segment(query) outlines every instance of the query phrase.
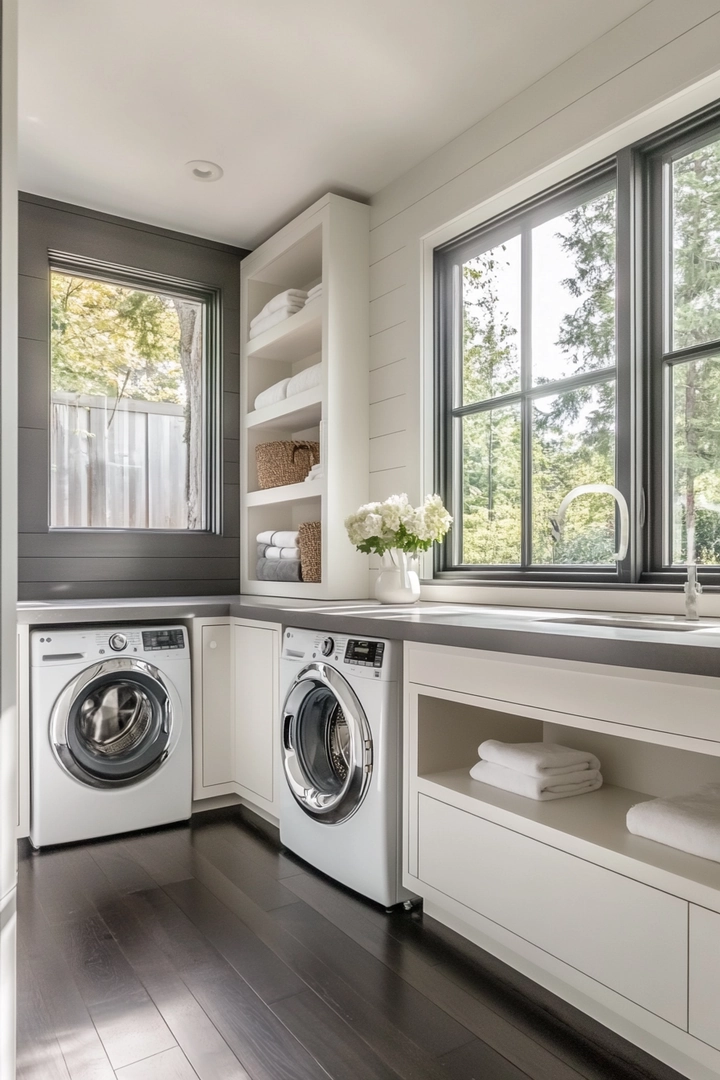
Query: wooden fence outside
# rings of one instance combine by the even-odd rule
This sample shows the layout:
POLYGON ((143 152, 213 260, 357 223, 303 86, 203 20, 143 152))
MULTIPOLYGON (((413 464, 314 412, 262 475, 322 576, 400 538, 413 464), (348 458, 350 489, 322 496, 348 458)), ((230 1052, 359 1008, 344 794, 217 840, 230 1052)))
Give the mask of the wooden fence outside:
POLYGON ((51 404, 51 527, 75 528, 186 529, 188 511, 186 494, 187 448, 184 438, 185 419, 182 405, 127 399, 123 400, 55 392, 51 404))

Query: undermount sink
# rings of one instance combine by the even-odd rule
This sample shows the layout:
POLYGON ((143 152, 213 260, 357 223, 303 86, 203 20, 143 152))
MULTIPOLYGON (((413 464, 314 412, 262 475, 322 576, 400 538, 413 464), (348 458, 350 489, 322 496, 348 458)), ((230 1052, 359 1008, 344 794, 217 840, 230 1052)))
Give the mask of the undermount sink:
POLYGON ((558 618, 550 617, 541 621, 561 625, 597 626, 615 627, 623 629, 634 629, 661 632, 681 632, 716 631, 720 630, 720 624, 715 623, 685 621, 681 619, 652 620, 607 614, 609 615, 585 616, 558 618))

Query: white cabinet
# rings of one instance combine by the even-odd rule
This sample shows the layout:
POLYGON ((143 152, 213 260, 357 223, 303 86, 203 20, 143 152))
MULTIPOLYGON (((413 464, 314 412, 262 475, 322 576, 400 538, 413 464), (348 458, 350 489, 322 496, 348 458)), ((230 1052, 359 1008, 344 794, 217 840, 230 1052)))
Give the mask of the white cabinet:
POLYGON ((419 795, 419 878, 475 911, 675 1025, 685 1029, 687 1022, 687 928, 688 906, 686 902, 436 800, 419 795))
POLYGON ((277 817, 276 797, 278 702, 280 626, 228 618, 196 619, 193 625, 193 722, 194 774, 193 797, 196 802, 218 796, 236 795, 272 817, 277 817))
POLYGON ((279 636, 277 628, 263 628, 253 624, 236 621, 233 627, 234 701, 234 780, 249 800, 258 795, 267 805, 274 802, 274 775, 276 759, 275 731, 278 725, 278 668, 279 636))
POLYGON ((720 1051, 720 914, 691 904, 689 927, 689 951, 690 955, 689 972, 690 979, 689 992, 689 1032, 720 1051))

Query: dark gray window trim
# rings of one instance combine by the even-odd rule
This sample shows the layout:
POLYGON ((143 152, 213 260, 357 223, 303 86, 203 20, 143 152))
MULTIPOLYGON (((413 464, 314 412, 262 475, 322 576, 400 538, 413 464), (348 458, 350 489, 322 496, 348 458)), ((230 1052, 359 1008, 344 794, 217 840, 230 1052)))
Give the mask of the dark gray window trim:
MULTIPOLYGON (((204 331, 205 366, 204 377, 204 444, 203 448, 204 484, 204 510, 205 528, 191 530, 194 535, 209 533, 220 535, 222 531, 222 487, 223 483, 222 436, 222 292, 219 288, 176 277, 88 258, 50 249, 48 253, 49 270, 66 274, 181 298, 197 300, 204 304, 206 317, 204 331)), ((50 532, 123 532, 179 534, 184 535, 188 530, 78 528, 51 527, 50 532)))
MULTIPOLYGON (((627 558, 618 569, 563 567, 556 570, 507 567, 461 567, 454 564, 450 537, 435 548, 434 581, 484 584, 491 583, 597 587, 676 586, 685 582, 684 570, 664 563, 669 515, 663 511, 667 464, 663 460, 663 370, 669 361, 720 353, 720 340, 683 352, 681 356, 663 355, 664 277, 662 270, 667 222, 663 221, 662 162, 720 135, 720 101, 664 129, 502 215, 436 249, 434 265, 434 389, 435 397, 434 450, 435 484, 453 513, 453 463, 459 455, 451 436, 453 322, 459 317, 452 309, 453 285, 447 269, 456 253, 474 246, 516 217, 541 215, 543 205, 560 205, 564 194, 581 190, 602 172, 615 169, 617 180, 617 383, 618 421, 617 486, 625 494, 630 510, 631 540, 627 558)), ((720 589, 720 567, 701 567, 704 585, 720 589)))

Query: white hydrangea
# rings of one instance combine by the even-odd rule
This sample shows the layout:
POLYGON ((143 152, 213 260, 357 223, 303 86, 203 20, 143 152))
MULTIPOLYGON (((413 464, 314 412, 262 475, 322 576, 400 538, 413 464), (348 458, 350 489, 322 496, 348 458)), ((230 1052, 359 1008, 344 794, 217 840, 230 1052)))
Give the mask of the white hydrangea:
POLYGON ((438 495, 429 495, 422 506, 414 508, 410 503, 406 493, 392 496, 383 502, 368 503, 360 507, 357 512, 346 519, 345 526, 352 543, 364 551, 375 551, 381 554, 388 549, 399 547, 407 552, 416 553, 421 550, 428 550, 432 543, 441 541, 453 522, 438 495))

